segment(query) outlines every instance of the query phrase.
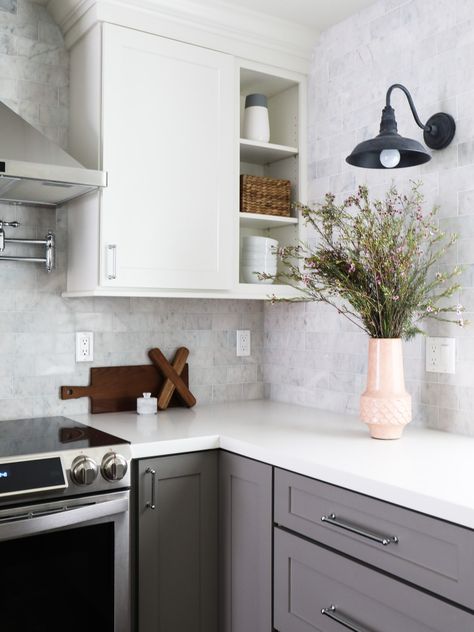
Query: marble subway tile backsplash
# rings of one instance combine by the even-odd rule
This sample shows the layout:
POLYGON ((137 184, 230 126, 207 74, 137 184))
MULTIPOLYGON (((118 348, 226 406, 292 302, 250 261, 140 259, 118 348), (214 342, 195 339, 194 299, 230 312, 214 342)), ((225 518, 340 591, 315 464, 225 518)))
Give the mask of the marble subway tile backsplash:
MULTIPOLYGON (((415 422, 455 432, 474 435, 474 275, 471 267, 474 262, 474 116, 472 105, 474 94, 474 3, 463 0, 379 0, 366 9, 323 33, 314 49, 309 84, 309 199, 318 202, 329 190, 339 197, 352 193, 359 183, 367 183, 373 195, 382 195, 393 181, 401 187, 407 186, 409 180, 422 180, 428 204, 438 204, 441 228, 459 233, 459 241, 444 263, 466 265, 461 278, 463 289, 458 298, 466 307, 471 325, 463 329, 443 323, 426 323, 426 330, 433 336, 455 336, 457 345, 456 375, 429 373, 425 371, 425 341, 421 335, 405 345, 405 370, 408 389, 413 397, 415 422), (411 90, 422 121, 438 110, 450 112, 457 121, 457 132, 452 145, 434 156, 425 166, 408 170, 386 171, 356 169, 346 164, 345 159, 357 142, 376 135, 387 88, 393 83, 402 83, 411 90)), ((342 317, 320 304, 292 305, 265 305, 265 326, 264 374, 267 393, 271 398, 352 413, 358 413, 359 396, 365 385, 367 338, 342 317)), ((393 100, 400 134, 423 140, 415 124, 404 96, 394 91, 393 100)))
POLYGON ((0 99, 58 144, 66 148, 67 141, 68 109, 69 57, 65 48, 59 27, 53 22, 45 8, 28 0, 0 0, 0 99))
POLYGON ((15 13, 17 9, 17 0, 0 0, 0 11, 5 12, 11 13, 15 13))

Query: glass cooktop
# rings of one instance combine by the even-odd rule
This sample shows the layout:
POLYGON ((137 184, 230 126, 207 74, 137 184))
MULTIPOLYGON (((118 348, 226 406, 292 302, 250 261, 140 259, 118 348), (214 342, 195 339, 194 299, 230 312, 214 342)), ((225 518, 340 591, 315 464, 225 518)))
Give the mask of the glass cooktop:
POLYGON ((46 417, 0 421, 0 457, 8 457, 32 455, 36 454, 88 448, 93 447, 110 446, 130 443, 122 439, 65 417, 58 416, 56 417, 46 417))

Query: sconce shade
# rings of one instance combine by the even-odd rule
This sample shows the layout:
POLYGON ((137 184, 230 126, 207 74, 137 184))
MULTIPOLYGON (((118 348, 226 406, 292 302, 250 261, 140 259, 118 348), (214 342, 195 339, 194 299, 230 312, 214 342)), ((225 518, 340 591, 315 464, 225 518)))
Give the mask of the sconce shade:
POLYGON ((358 144, 346 159, 346 162, 354 166, 371 169, 383 169, 385 168, 380 159, 382 150, 398 150, 400 153, 400 161, 394 168, 401 168, 410 167, 426 163, 432 158, 423 145, 415 140, 403 137, 397 133, 392 134, 381 134, 374 138, 358 144))

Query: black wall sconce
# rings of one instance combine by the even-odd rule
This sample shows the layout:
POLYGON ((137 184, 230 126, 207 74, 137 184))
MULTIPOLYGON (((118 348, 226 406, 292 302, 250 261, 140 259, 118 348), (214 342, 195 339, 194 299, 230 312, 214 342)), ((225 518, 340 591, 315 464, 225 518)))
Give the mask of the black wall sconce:
POLYGON ((423 131, 424 142, 431 149, 443 149, 450 144, 454 136, 456 128, 455 121, 451 115, 444 113, 439 113, 432 115, 424 125, 421 121, 414 106, 413 100, 407 88, 400 84, 394 84, 389 87, 386 96, 386 106, 383 108, 379 135, 372 139, 359 143, 345 161, 354 166, 372 169, 387 169, 411 167, 425 163, 431 159, 431 155, 422 144, 415 140, 399 136, 394 111, 390 104, 391 93, 396 88, 402 90, 406 96, 416 123, 423 131))

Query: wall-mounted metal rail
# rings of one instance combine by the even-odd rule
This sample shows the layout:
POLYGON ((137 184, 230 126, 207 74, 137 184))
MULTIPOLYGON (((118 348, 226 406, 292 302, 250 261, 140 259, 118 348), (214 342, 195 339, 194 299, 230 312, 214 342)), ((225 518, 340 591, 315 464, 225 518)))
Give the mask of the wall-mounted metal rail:
POLYGON ((28 263, 43 264, 47 272, 51 272, 55 266, 55 236, 50 230, 44 239, 8 238, 7 238, 4 231, 5 226, 16 228, 20 226, 19 222, 6 222, 0 219, 0 253, 4 252, 6 245, 11 244, 22 245, 43 246, 45 250, 45 255, 44 257, 0 255, 0 261, 14 261, 28 263))

